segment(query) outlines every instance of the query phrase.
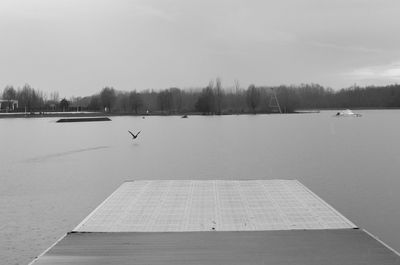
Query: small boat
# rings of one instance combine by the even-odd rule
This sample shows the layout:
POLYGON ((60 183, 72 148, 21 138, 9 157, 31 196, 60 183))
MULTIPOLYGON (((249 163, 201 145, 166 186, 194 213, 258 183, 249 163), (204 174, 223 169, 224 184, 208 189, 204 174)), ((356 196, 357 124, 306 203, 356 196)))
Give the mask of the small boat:
POLYGON ((186 115, 184 115, 180 118, 188 118, 188 116, 186 115))
POLYGON ((363 115, 356 113, 355 113, 349 109, 347 109, 340 112, 337 112, 335 116, 338 117, 360 117, 363 115))

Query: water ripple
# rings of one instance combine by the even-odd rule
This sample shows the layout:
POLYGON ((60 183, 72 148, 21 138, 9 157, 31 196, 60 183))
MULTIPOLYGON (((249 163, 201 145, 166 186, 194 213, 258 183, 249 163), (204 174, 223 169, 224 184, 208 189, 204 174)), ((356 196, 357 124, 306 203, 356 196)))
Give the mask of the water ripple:
POLYGON ((92 147, 80 149, 73 150, 64 152, 54 153, 42 156, 39 156, 31 158, 21 161, 22 162, 39 162, 54 158, 61 157, 74 154, 79 153, 85 152, 92 151, 96 150, 109 148, 109 146, 98 146, 96 147, 92 147))

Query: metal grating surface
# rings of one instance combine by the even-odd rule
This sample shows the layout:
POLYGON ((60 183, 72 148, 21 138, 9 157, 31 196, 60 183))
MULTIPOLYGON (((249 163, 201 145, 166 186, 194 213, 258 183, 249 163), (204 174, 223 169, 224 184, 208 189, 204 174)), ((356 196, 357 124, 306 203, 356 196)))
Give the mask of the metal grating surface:
POLYGON ((220 180, 153 180, 151 181, 140 181, 126 182, 107 199, 74 229, 74 231, 85 232, 156 232, 213 231, 289 230, 310 229, 332 229, 355 228, 357 227, 299 182, 295 180, 254 180, 240 181, 232 180, 228 181, 220 180))

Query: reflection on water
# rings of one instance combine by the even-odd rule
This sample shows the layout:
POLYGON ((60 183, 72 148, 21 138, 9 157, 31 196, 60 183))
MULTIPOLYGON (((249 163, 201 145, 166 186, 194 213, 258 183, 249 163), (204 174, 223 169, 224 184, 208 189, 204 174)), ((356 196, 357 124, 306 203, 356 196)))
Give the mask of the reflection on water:
POLYGON ((40 156, 24 160, 23 162, 42 162, 45 160, 58 157, 74 154, 82 152, 92 151, 100 149, 109 148, 108 146, 96 146, 98 147, 93 147, 80 149, 63 152, 50 154, 42 156, 40 156))
POLYGON ((0 258, 5 264, 26 263, 49 246, 62 235, 73 228, 125 180, 146 179, 297 179, 355 223, 378 236, 394 248, 400 249, 400 230, 398 225, 400 218, 400 179, 398 175, 400 171, 400 122, 400 111, 360 111, 362 118, 334 118, 335 111, 296 115, 253 115, 213 117, 191 116, 187 119, 176 117, 113 117, 112 122, 84 123, 55 123, 53 118, 28 119, 1 119, 0 156, 0 258), (127 131, 142 132, 134 141, 127 131))

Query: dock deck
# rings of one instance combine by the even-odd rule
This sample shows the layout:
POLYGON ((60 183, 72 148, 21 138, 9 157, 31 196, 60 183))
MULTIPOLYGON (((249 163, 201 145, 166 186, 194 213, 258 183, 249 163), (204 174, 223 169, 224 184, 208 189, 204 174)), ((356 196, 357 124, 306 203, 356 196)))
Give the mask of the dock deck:
POLYGON ((398 254, 351 222, 299 182, 295 180, 260 180, 238 181, 208 180, 202 181, 192 180, 164 181, 166 180, 125 182, 71 232, 32 263, 36 265, 51 264, 216 264, 390 264, 400 264, 400 258, 398 254))
POLYGON ((166 180, 162 181, 142 181, 126 182, 81 223, 73 230, 79 232, 158 232, 213 231, 289 230, 298 229, 322 229, 355 228, 356 226, 322 200, 299 182, 295 180, 263 180, 231 181, 219 180, 197 181, 190 180, 172 181, 166 180))

